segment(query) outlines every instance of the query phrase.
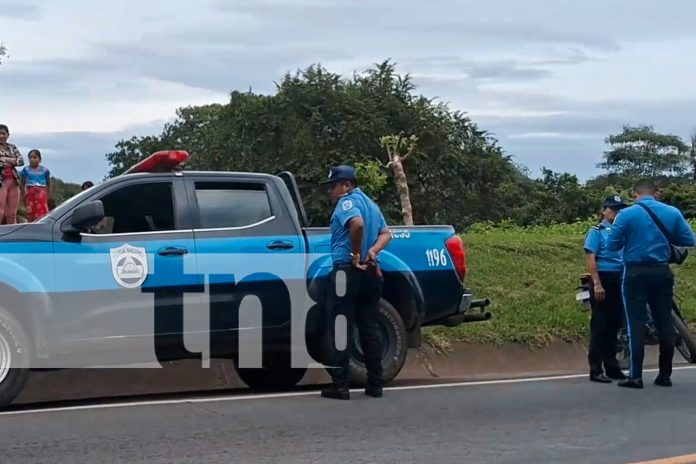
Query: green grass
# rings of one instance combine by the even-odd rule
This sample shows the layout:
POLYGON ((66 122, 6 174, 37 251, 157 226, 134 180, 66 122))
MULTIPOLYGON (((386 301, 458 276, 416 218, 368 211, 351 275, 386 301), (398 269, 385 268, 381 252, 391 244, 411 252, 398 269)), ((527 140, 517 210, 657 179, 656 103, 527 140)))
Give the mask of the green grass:
MULTIPOLYGON (((466 284, 473 292, 475 298, 489 298, 492 302, 489 308, 494 315, 490 322, 465 324, 455 328, 429 328, 424 331, 425 341, 445 351, 451 341, 498 344, 513 343, 542 348, 555 338, 568 341, 587 340, 590 313, 582 311, 579 303, 575 301, 576 288, 579 283, 579 275, 586 272, 583 244, 585 232, 592 223, 585 223, 526 229, 511 226, 495 227, 484 225, 475 227, 463 236, 468 251, 469 273, 466 284)), ((674 268, 676 283, 675 292, 682 300, 682 307, 688 323, 696 322, 696 249, 682 266, 674 268)))

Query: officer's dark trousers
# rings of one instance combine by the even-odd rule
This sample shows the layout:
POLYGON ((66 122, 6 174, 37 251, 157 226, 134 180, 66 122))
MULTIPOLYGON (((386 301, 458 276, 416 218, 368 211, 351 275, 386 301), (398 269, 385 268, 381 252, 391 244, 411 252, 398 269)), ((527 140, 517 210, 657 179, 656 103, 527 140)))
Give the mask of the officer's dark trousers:
POLYGON ((593 289, 591 287, 591 303, 592 313, 590 325, 590 340, 588 358, 591 374, 598 375, 604 372, 608 374, 617 374, 621 371, 616 358, 616 345, 618 332, 623 324, 624 316, 624 307, 622 295, 622 271, 617 272, 599 272, 600 281, 605 291, 605 299, 601 302, 596 301, 593 289))
POLYGON ((642 372, 644 357, 644 349, 648 304, 651 311, 655 326, 658 332, 660 349, 659 362, 660 375, 666 377, 671 376, 675 341, 675 333, 671 313, 672 307, 674 278, 671 270, 667 264, 661 265, 630 265, 626 267, 623 286, 628 325, 628 331, 630 351, 630 366, 629 377, 633 379, 642 379, 642 372))
POLYGON ((349 359, 354 347, 354 327, 357 326, 368 375, 368 384, 372 386, 380 386, 382 382, 382 345, 378 322, 378 310, 382 287, 382 282, 373 266, 364 271, 358 269, 351 265, 339 265, 334 268, 329 277, 329 312, 328 327, 330 335, 331 365, 336 368, 328 370, 338 387, 347 387, 349 382, 349 359), (336 321, 342 315, 346 322, 338 324, 338 332, 336 321), (347 327, 347 334, 343 330, 347 327))

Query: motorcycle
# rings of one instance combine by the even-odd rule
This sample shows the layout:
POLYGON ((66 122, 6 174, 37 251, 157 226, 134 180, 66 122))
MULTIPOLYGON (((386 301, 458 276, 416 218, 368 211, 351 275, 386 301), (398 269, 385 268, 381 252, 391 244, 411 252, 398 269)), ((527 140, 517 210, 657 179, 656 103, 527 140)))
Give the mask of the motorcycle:
MULTIPOLYGON (((688 363, 696 364, 696 339, 690 331, 682 315, 681 308, 681 300, 675 295, 672 306, 672 318, 676 336, 675 341, 675 348, 688 363)), ((629 369, 629 345, 625 318, 623 318, 622 326, 617 335, 616 352, 616 358, 621 369, 629 369)), ((591 296, 590 290, 593 285, 592 279, 590 274, 582 274, 580 277, 580 285, 577 289, 576 300, 580 302, 583 310, 587 311, 591 310, 590 300, 591 296)), ((648 318, 646 324, 646 337, 645 345, 659 345, 659 340, 657 330, 654 324, 649 304, 646 309, 648 318)))

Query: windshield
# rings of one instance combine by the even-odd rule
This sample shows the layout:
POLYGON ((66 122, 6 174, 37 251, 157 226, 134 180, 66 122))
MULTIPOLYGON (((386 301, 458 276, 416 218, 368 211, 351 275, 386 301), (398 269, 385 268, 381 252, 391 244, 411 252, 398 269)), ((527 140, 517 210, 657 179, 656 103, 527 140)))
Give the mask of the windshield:
POLYGON ((64 201, 46 215, 37 221, 35 222, 41 223, 52 222, 70 210, 87 196, 93 192, 92 189, 87 189, 75 195, 64 201))

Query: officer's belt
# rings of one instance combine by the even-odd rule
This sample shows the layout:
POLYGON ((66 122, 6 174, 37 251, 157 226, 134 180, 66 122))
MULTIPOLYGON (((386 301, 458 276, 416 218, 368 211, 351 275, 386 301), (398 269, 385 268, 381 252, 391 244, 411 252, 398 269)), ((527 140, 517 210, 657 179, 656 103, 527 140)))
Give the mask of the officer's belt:
POLYGON ((625 266, 627 268, 646 268, 665 267, 669 267, 669 264, 666 262, 636 262, 634 263, 626 263, 625 266))

